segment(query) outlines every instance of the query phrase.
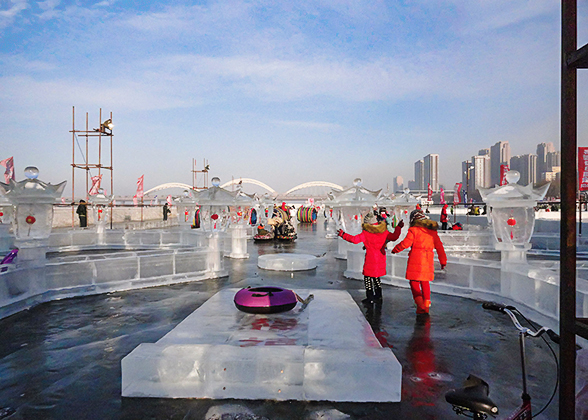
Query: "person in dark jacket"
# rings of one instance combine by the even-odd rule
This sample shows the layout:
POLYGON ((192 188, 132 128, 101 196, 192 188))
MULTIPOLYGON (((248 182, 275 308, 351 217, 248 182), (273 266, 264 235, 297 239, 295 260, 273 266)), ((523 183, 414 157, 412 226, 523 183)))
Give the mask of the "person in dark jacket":
POLYGON ((80 200, 79 204, 76 210, 77 215, 78 213, 79 219, 80 227, 84 228, 87 227, 87 206, 85 200, 80 200))
POLYGON ((171 214, 171 210, 170 210, 167 202, 166 202, 163 207, 163 221, 167 221, 168 219, 168 215, 171 214))
POLYGON ((364 282, 366 290, 366 298, 361 302, 366 303, 382 302, 382 293, 380 277, 386 275, 386 244, 399 238, 403 224, 402 220, 391 233, 387 229, 387 225, 385 220, 378 222, 375 214, 371 210, 364 218, 362 226, 362 232, 357 235, 351 235, 340 229, 338 232, 338 236, 347 241, 356 244, 363 242, 366 251, 363 268, 364 282))

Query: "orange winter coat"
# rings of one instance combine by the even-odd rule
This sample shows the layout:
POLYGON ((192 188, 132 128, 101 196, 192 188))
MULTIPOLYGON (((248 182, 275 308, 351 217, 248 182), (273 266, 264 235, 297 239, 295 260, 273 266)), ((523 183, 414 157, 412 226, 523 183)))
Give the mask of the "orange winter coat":
POLYGON ((410 227, 406 236, 402 241, 393 248, 393 253, 398 253, 405 249, 410 248, 406 274, 407 280, 430 281, 434 279, 434 250, 437 251, 439 262, 443 265, 447 265, 447 258, 441 241, 437 232, 438 226, 437 222, 427 219, 415 220, 413 227, 410 227))

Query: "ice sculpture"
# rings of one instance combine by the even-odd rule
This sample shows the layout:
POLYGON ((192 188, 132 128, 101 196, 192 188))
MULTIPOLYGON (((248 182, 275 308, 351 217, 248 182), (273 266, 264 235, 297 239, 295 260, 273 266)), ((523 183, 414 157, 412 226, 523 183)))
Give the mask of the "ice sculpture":
POLYGON ((543 199, 549 187, 549 183, 537 189, 533 189, 531 184, 524 186, 517 184, 521 174, 517 171, 511 170, 506 175, 507 185, 499 186, 489 189, 479 188, 483 201, 487 203, 492 221, 493 229, 496 241, 495 248, 501 251, 503 264, 510 262, 526 262, 526 252, 531 248, 530 239, 533 233, 535 221, 535 207, 538 201, 543 199))
POLYGON ((178 210, 178 220, 180 227, 186 229, 190 229, 195 223, 195 214, 197 206, 197 203, 195 199, 192 195, 190 191, 185 190, 182 197, 180 198, 177 206, 178 210))
POLYGON ((13 217, 13 207, 9 200, 5 197, 5 191, 0 186, 0 250, 5 251, 13 247, 13 239, 10 233, 10 228, 12 223, 13 217))
POLYGON ((275 200, 269 196, 266 192, 258 201, 258 218, 259 224, 266 225, 268 220, 272 215, 272 211, 275 204, 275 200))
MULTIPOLYGON (((100 188, 97 194, 91 197, 89 201, 92 206, 93 215, 97 233, 102 235, 110 219, 108 209, 113 199, 113 196, 108 197, 104 194, 104 190, 100 188)), ((103 240, 103 236, 100 241, 102 244, 103 240)))
POLYGON ((217 176, 211 179, 212 188, 199 192, 196 198, 200 205, 200 210, 201 224, 205 232, 209 233, 212 242, 218 241, 219 234, 225 233, 230 225, 231 241, 231 251, 228 257, 235 258, 248 258, 247 249, 247 225, 249 218, 249 213, 254 201, 253 197, 242 192, 239 187, 234 194, 220 187, 220 180, 217 176))
POLYGON ((19 266, 26 267, 44 266, 46 256, 47 244, 51 231, 53 219, 53 205, 61 195, 66 185, 66 180, 56 185, 49 184, 38 179, 39 170, 35 167, 29 165, 25 170, 26 179, 18 182, 10 179, 8 184, 0 183, 1 188, 5 191, 6 197, 14 207, 14 224, 15 244, 19 249, 19 266))
POLYGON ((18 182, 11 179, 8 184, 0 183, 2 187, 6 192, 6 198, 12 203, 15 208, 14 222, 16 226, 15 235, 17 239, 23 241, 48 238, 51 232, 53 217, 53 205, 61 195, 66 185, 66 180, 56 185, 49 184, 38 179, 39 170, 35 167, 31 166, 25 169, 25 173, 26 179, 18 182))
MULTIPOLYGON (((362 186, 362 179, 356 178, 353 182, 353 186, 342 191, 332 191, 334 199, 332 204, 337 222, 337 229, 342 229, 348 233, 355 235, 361 233, 363 217, 369 211, 371 211, 377 200, 380 196, 381 190, 375 191, 369 190, 362 186)), ((357 247, 357 245, 353 245, 339 238, 338 245, 338 249, 337 258, 347 258, 347 250, 351 247, 357 247)))

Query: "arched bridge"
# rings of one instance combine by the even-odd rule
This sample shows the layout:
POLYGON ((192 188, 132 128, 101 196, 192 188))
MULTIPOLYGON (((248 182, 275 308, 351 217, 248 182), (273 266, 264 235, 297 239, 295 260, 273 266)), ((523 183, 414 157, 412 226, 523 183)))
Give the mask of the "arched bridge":
MULTIPOLYGON (((343 190, 343 187, 334 183, 323 181, 313 181, 300 184, 281 194, 268 185, 260 181, 249 178, 238 178, 225 183, 220 187, 225 188, 240 184, 248 184, 255 185, 264 189, 269 192, 273 196, 279 196, 283 198, 288 197, 294 197, 294 192, 306 189, 311 189, 328 188, 338 190, 343 190)), ((181 183, 165 183, 150 189, 143 194, 148 195, 150 193, 166 189, 180 188, 186 190, 191 190, 194 188, 189 185, 181 183)))

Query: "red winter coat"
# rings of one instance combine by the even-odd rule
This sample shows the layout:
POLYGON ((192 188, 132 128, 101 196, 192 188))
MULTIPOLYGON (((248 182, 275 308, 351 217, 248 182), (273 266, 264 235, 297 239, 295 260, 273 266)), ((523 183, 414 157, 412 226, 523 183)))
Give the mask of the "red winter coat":
POLYGON ((401 227, 396 227, 395 232, 389 232, 385 221, 375 225, 363 224, 361 233, 357 235, 351 235, 347 233, 342 233, 342 238, 347 241, 356 244, 363 242, 366 252, 363 269, 363 275, 370 277, 381 277, 386 275, 386 242, 398 240, 401 232, 401 227))
POLYGON ((449 222, 448 221, 448 217, 447 210, 448 205, 446 204, 445 204, 442 209, 440 218, 440 222, 445 223, 449 222))
POLYGON ((437 222, 427 219, 415 220, 413 227, 410 227, 406 236, 400 243, 395 246, 392 252, 397 253, 407 248, 411 247, 408 260, 406 274, 406 279, 410 280, 427 281, 433 280, 434 276, 434 248, 437 252, 439 261, 443 266, 447 264, 447 258, 441 241, 437 232, 438 226, 437 222))

